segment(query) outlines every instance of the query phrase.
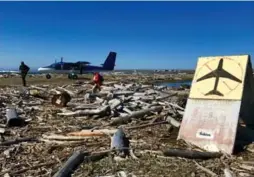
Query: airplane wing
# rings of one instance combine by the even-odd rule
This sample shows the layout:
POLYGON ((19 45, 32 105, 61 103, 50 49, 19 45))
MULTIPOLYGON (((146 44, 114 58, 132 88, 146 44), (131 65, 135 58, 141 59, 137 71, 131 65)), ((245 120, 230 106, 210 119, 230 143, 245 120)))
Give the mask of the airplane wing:
POLYGON ((211 71, 211 72, 203 76, 196 80, 196 82, 197 82, 208 79, 214 77, 216 77, 216 73, 213 71, 211 71))
POLYGON ((242 83, 242 81, 228 72, 226 70, 222 69, 222 70, 219 77, 222 77, 230 79, 240 83, 242 83))

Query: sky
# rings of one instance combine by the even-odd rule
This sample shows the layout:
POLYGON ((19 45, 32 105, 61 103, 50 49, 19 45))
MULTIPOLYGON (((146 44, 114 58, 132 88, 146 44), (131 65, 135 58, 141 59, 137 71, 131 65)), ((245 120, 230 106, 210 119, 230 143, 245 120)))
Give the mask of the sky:
POLYGON ((203 2, 199 1, 193 2, 174 2, 170 1, 166 2, 113 2, 0 2, 0 68, 18 67, 22 60, 31 67, 34 68, 51 64, 63 57, 65 61, 88 61, 96 65, 103 63, 110 50, 117 52, 116 69, 195 69, 198 57, 203 56, 210 56, 248 54, 252 56, 252 64, 254 60, 254 2, 203 2))

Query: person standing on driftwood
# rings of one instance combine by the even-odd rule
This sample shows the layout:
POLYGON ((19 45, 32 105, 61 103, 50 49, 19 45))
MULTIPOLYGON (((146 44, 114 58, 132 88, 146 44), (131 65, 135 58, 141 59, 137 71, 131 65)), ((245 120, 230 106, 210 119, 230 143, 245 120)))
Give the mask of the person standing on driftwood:
POLYGON ((28 72, 30 69, 22 60, 20 67, 19 68, 21 74, 23 86, 26 86, 26 76, 28 72))
POLYGON ((102 85, 104 80, 103 76, 96 72, 97 73, 94 73, 93 81, 95 85, 94 85, 92 89, 92 93, 95 93, 97 89, 100 91, 101 91, 101 85, 102 85))

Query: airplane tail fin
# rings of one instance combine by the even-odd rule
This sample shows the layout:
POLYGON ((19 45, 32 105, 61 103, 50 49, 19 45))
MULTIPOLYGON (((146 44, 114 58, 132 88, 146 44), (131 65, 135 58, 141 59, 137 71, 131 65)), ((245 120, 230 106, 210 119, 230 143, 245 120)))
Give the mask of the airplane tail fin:
POLYGON ((115 52, 110 52, 103 65, 103 68, 107 70, 114 70, 116 58, 117 53, 115 52))
POLYGON ((204 95, 208 96, 206 95, 211 95, 224 96, 222 93, 216 90, 212 90, 204 95))

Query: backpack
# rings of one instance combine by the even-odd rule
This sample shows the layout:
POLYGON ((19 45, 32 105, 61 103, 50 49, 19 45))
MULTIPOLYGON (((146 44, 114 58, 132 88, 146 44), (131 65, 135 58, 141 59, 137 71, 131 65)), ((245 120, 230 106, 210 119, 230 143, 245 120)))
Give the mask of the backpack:
POLYGON ((102 83, 104 80, 103 76, 99 74, 99 79, 102 83))

